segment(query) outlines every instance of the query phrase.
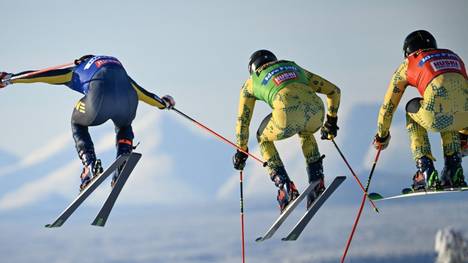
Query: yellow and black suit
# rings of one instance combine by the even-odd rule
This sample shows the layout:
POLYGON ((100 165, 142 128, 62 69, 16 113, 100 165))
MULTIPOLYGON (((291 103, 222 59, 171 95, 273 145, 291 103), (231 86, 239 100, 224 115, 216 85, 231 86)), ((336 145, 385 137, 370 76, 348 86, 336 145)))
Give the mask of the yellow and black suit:
MULTIPOLYGON (((27 77, 13 79, 12 83, 31 83, 40 82, 59 85, 62 84, 85 95, 76 104, 73 111, 71 123, 73 135, 78 153, 82 158, 82 154, 89 152, 94 153, 94 146, 88 131, 88 126, 95 126, 103 123, 110 119, 114 122, 116 131, 116 143, 118 147, 117 152, 118 155, 130 149, 134 135, 131 124, 136 114, 138 100, 141 100, 160 109, 165 109, 165 104, 158 96, 145 90, 129 77, 120 62, 116 58, 107 56, 86 56, 76 61, 75 66, 67 68, 48 71, 27 77)), ((27 71, 13 75, 13 77, 22 75, 31 71, 27 71)))
POLYGON ((467 134, 468 120, 468 88, 465 68, 461 59, 454 53, 449 50, 429 49, 431 50, 420 50, 409 55, 398 68, 393 75, 380 110, 378 121, 378 136, 383 138, 388 135, 393 115, 407 86, 412 86, 417 88, 423 98, 412 99, 406 106, 406 123, 411 143, 412 154, 415 160, 425 156, 435 160, 432 154, 427 131, 440 132, 442 140, 444 155, 449 156, 460 153, 460 141, 458 132, 467 134))
POLYGON ((268 103, 272 109, 272 113, 263 120, 257 132, 257 137, 263 159, 267 161, 270 174, 283 164, 273 142, 287 138, 296 134, 300 137, 303 154, 308 164, 318 161, 320 157, 319 149, 313 134, 322 126, 324 119, 324 104, 316 93, 326 94, 328 107, 327 113, 331 116, 336 117, 340 101, 340 89, 328 81, 317 75, 303 69, 293 62, 287 61, 277 61, 266 64, 251 74, 250 78, 246 81, 241 89, 236 130, 237 144, 245 150, 248 144, 249 128, 256 100, 262 100, 268 103))

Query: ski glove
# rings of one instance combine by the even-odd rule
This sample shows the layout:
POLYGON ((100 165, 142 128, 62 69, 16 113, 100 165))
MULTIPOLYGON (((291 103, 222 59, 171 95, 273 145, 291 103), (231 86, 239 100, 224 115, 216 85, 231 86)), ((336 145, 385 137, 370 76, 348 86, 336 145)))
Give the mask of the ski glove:
POLYGON ((0 88, 3 88, 10 84, 11 84, 10 80, 12 76, 12 74, 11 73, 1 72, 0 73, 0 88))
POLYGON ((237 151, 233 157, 232 162, 233 160, 234 169, 239 170, 243 170, 245 166, 248 155, 245 153, 238 150, 237 151))
POLYGON ((373 143, 374 147, 377 149, 381 148, 381 150, 383 150, 387 148, 391 137, 389 132, 386 137, 383 137, 383 138, 378 135, 378 132, 375 136, 373 143))
POLYGON ((173 97, 169 95, 166 95, 162 97, 162 99, 164 103, 166 109, 172 109, 175 105, 176 103, 173 97))
POLYGON ((327 119, 321 129, 321 139, 324 140, 329 140, 334 139, 337 135, 337 131, 339 128, 337 125, 337 121, 338 117, 333 117, 327 114, 327 119))

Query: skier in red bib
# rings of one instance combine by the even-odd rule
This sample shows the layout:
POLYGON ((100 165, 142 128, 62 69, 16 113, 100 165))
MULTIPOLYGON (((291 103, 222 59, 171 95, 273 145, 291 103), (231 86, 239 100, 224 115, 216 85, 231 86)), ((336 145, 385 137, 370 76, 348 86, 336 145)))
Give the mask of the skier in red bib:
POLYGON ((417 171, 413 178, 412 188, 416 191, 430 188, 449 187, 459 187, 466 186, 461 163, 462 154, 466 154, 467 149, 466 140, 468 133, 468 94, 467 75, 464 63, 460 57, 449 49, 438 49, 435 38, 428 32, 421 29, 408 35, 404 42, 403 48, 405 59, 393 75, 378 117, 378 129, 374 142, 375 147, 387 148, 390 138, 390 127, 393 115, 407 86, 414 86, 422 96, 411 100, 406 105, 406 111, 407 129, 410 137, 412 154, 416 162, 417 171), (441 134, 445 163, 440 180, 434 165, 435 158, 432 154, 427 131, 437 132, 441 134))

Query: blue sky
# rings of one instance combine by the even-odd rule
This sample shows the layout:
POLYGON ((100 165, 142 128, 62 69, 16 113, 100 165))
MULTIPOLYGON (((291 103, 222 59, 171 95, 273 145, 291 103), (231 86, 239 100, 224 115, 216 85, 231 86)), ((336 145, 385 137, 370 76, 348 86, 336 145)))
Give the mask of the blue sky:
MULTIPOLYGON (((271 49, 280 58, 289 59, 337 84, 342 90, 342 102, 339 114, 339 132, 337 141, 360 176, 364 181, 375 151, 369 146, 375 131, 377 111, 392 74, 403 58, 401 47, 405 36, 415 29, 426 29, 434 34, 440 47, 452 49, 463 58, 468 59, 466 1, 446 1, 443 7, 437 1, 134 1, 8 1, 2 4, 4 26, 0 54, 0 70, 11 72, 42 68, 68 62, 87 53, 114 55, 120 59, 131 76, 142 86, 160 95, 171 94, 176 98, 178 108, 233 140, 239 89, 246 77, 248 58, 253 51, 263 48, 271 49)), ((177 228, 178 217, 190 217, 187 206, 207 206, 219 211, 214 219, 202 213, 193 213, 194 229, 186 244, 196 248, 203 234, 220 237, 213 229, 230 228, 221 235, 228 236, 226 244, 209 244, 213 249, 196 249, 185 251, 187 258, 178 262, 198 262, 191 257, 213 253, 211 262, 239 260, 233 248, 238 248, 238 174, 232 169, 230 161, 233 150, 200 130, 173 112, 161 111, 141 103, 135 120, 136 140, 141 142, 142 159, 121 196, 111 228, 102 239, 111 249, 119 244, 117 240, 151 240, 156 247, 161 238, 144 236, 164 230, 170 240, 168 247, 159 247, 170 255, 180 253, 178 240, 170 237, 177 228), (142 215, 148 218, 157 218, 159 222, 143 221, 151 230, 132 226, 129 234, 120 234, 134 218, 142 215), (162 219, 158 211, 173 207, 162 219), (125 209, 134 212, 134 216, 124 213, 125 209)), ((34 240, 50 240, 50 244, 71 242, 67 237, 83 233, 76 242, 90 241, 96 233, 87 224, 93 213, 89 209, 100 205, 108 190, 107 185, 98 191, 78 217, 64 233, 57 231, 56 236, 39 228, 76 196, 80 167, 71 138, 70 119, 73 105, 81 96, 65 87, 40 84, 10 86, 0 91, 0 115, 2 119, 0 147, 0 228, 11 233, 0 239, 2 246, 12 240, 29 244, 34 240)), ((410 245, 412 236, 394 223, 400 215, 417 221, 417 213, 426 213, 425 217, 438 217, 436 225, 423 225, 425 239, 431 239, 437 229, 452 223, 463 229, 456 221, 466 219, 466 213, 460 212, 450 215, 454 207, 466 210, 466 193, 438 201, 433 212, 422 209, 427 203, 394 202, 390 206, 392 212, 375 221, 363 219, 367 228, 361 244, 353 248, 351 256, 388 256, 393 247, 408 254, 402 247, 410 245), (385 227, 390 241, 384 243, 378 236, 385 227), (400 245, 391 230, 402 235, 400 245), (406 215, 416 207, 415 214, 406 215)), ((408 184, 414 169, 404 125, 404 113, 400 110, 395 116, 390 147, 382 154, 373 183, 374 190, 388 194, 395 193, 408 184)), ((352 177, 348 177, 322 219, 316 219, 327 229, 319 235, 322 239, 335 235, 321 247, 329 252, 322 260, 332 259, 340 254, 360 199, 359 190, 352 177), (344 220, 337 220, 333 213, 338 213, 344 220)), ((246 196, 252 227, 248 232, 251 238, 263 231, 275 215, 274 189, 262 168, 250 160, 246 170, 246 196)), ((296 137, 277 144, 291 175, 301 188, 305 187, 305 168, 296 137)), ((254 257, 274 248, 285 254, 285 262, 305 262, 314 255, 306 253, 301 259, 291 260, 293 252, 308 248, 307 244, 319 244, 313 227, 303 240, 284 248, 274 242, 261 247, 248 243, 254 257)), ((108 164, 113 158, 113 126, 107 123, 91 130, 99 156, 108 164)), ((325 170, 329 182, 334 175, 350 175, 330 142, 319 141, 321 151, 326 155, 325 170)), ((266 104, 257 103, 250 134, 269 111, 266 104)), ((415 254, 427 254, 434 250, 431 244, 419 244, 415 254)), ((26 262, 28 257, 13 249, 12 262, 26 262)), ((431 136, 434 151, 441 160, 439 136, 431 136)), ((401 104, 418 95, 414 89, 407 89, 401 104)), ((160 258, 150 253, 147 258, 171 263, 171 256, 160 258)), ((101 262, 119 262, 105 252, 101 262)), ((252 136, 249 148, 258 154, 256 142, 252 136)), ((31 245, 29 255, 41 255, 37 247, 31 245)), ((147 252, 151 246, 137 248, 147 252)), ((54 256, 44 256, 44 263, 54 256)), ((442 161, 435 163, 441 170, 442 161)), ((122 249, 122 255, 132 253, 122 249)))

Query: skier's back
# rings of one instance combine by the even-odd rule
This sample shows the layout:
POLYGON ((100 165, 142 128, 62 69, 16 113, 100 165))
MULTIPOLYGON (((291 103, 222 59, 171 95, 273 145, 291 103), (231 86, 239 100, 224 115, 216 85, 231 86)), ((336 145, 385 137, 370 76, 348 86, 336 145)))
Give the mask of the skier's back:
MULTIPOLYGON (((337 115, 340 99, 340 89, 325 79, 302 68, 292 61, 278 60, 274 54, 267 50, 260 50, 252 54, 249 64, 250 77, 241 88, 236 131, 238 145, 247 151, 250 122, 256 100, 265 101, 272 108, 272 112, 262 122, 257 132, 257 139, 259 143, 262 156, 267 162, 269 174, 271 179, 279 189, 277 198, 281 210, 285 209, 288 204, 299 195, 294 183, 290 180, 275 146, 274 141, 285 139, 296 134, 300 137, 302 150, 306 160, 309 183, 319 182, 316 189, 310 195, 308 199, 308 206, 324 191, 324 180, 322 160, 314 135, 322 126, 324 119, 325 111, 323 102, 316 93, 326 94, 328 103, 327 120, 322 130, 322 139, 330 139, 335 137, 338 129, 337 124, 337 115)), ((234 157, 234 167, 241 170, 245 164, 246 155, 239 150, 234 157)))
POLYGON ((433 163, 435 159, 432 154, 427 131, 437 132, 441 134, 445 163, 441 178, 442 187, 453 187, 466 186, 461 163, 462 153, 467 151, 466 139, 468 134, 468 96, 467 73, 462 59, 451 50, 438 48, 434 37, 428 32, 424 30, 417 30, 408 35, 404 42, 403 49, 405 58, 393 75, 385 96, 379 115, 377 133, 375 137, 375 146, 384 148, 388 145, 390 138, 390 127, 393 115, 400 101, 407 86, 416 87, 422 97, 414 98, 407 103, 406 108, 407 129, 410 137, 412 154, 416 162, 417 171, 413 178, 413 190, 421 190, 429 188, 436 188, 440 185, 438 174, 433 163))
MULTIPOLYGON (((0 77, 4 83, 0 88, 12 83, 32 83, 41 82, 58 85, 62 84, 84 95, 76 104, 73 111, 71 120, 72 132, 78 154, 83 164, 83 170, 80 177, 81 181, 80 189, 84 189, 89 183, 93 177, 102 172, 100 161, 96 156, 93 143, 88 130, 88 126, 96 126, 102 124, 108 120, 112 120, 115 126, 116 138, 117 156, 133 151, 133 141, 134 135, 131 124, 136 114, 138 99, 160 109, 164 109, 176 105, 171 95, 160 98, 144 89, 131 79, 118 59, 110 56, 103 56, 87 55, 75 60, 75 65, 67 68, 52 70, 30 76, 26 76, 29 71, 14 74, 0 73, 0 77), (25 77, 21 77, 24 73, 25 77)), ((112 184, 116 181, 118 173, 115 173, 112 184)))

